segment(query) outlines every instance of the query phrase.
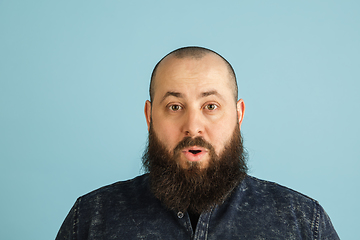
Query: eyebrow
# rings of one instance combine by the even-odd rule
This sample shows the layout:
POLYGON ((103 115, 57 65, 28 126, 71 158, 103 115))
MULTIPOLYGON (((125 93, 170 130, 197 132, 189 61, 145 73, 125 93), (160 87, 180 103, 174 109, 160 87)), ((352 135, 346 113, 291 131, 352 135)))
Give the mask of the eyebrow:
POLYGON ((205 97, 209 96, 214 95, 221 97, 221 95, 215 90, 209 90, 211 91, 204 92, 200 94, 201 97, 205 97))
MULTIPOLYGON (((202 92, 199 96, 198 98, 206 97, 209 96, 214 95, 222 99, 223 99, 223 95, 222 97, 216 90, 209 90, 211 91, 202 92)), ((179 98, 184 98, 184 95, 181 93, 172 91, 168 91, 163 97, 161 101, 162 103, 167 97, 172 96, 179 98)))
POLYGON ((183 98, 183 94, 178 92, 170 91, 168 91, 163 97, 160 103, 164 101, 167 97, 172 96, 179 98, 183 98))

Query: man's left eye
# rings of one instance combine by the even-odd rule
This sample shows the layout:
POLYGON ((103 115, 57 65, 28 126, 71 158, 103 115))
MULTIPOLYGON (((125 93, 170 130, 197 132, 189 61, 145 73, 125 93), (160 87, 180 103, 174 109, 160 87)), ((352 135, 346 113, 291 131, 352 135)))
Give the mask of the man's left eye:
POLYGON ((208 104, 207 106, 206 104, 206 109, 209 110, 215 110, 217 107, 217 105, 213 104, 208 104))

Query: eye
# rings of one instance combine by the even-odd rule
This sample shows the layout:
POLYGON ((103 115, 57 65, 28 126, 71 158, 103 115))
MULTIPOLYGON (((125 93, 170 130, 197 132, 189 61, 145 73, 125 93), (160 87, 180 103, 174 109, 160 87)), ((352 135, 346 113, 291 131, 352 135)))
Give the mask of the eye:
POLYGON ((173 104, 175 105, 170 105, 168 108, 172 111, 178 111, 182 109, 183 108, 179 105, 177 105, 173 104))
POLYGON ((214 104, 209 104, 205 106, 206 109, 211 111, 215 110, 218 106, 214 104))

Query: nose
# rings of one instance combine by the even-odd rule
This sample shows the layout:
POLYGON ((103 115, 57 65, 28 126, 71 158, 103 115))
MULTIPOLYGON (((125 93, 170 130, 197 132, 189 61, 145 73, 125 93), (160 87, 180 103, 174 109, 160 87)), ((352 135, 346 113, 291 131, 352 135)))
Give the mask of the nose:
POLYGON ((186 114, 184 116, 183 128, 182 131, 183 131, 185 136, 194 137, 200 136, 203 134, 204 130, 204 126, 203 122, 201 118, 201 111, 192 110, 188 110, 186 114))

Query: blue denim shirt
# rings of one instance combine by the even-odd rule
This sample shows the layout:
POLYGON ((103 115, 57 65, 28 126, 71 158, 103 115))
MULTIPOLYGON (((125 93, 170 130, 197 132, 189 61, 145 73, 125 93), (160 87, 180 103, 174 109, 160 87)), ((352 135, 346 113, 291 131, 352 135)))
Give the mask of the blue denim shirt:
POLYGON ((70 211, 59 231, 56 240, 69 239, 75 240, 96 239, 201 239, 284 239, 339 239, 328 216, 318 202, 293 190, 274 183, 247 176, 233 191, 223 204, 215 207, 209 211, 201 214, 194 232, 193 230, 188 213, 176 212, 167 209, 162 204, 150 191, 148 175, 142 175, 131 180, 117 183, 98 189, 79 198, 70 211))

